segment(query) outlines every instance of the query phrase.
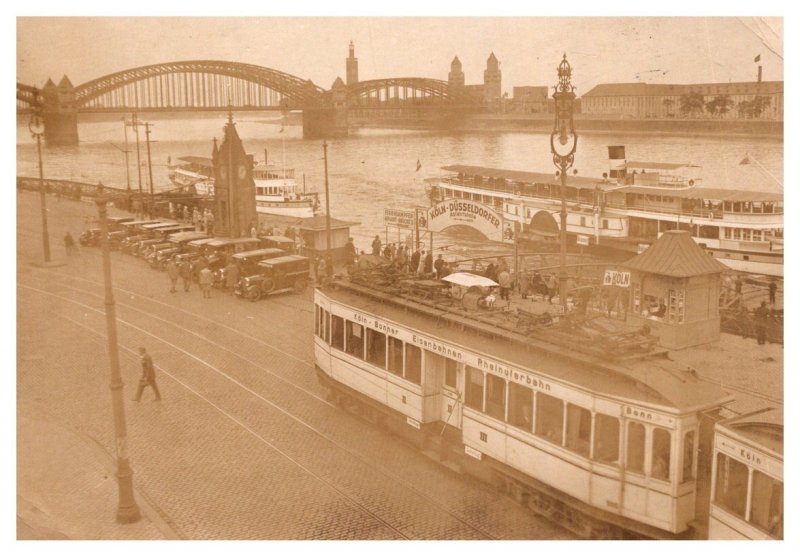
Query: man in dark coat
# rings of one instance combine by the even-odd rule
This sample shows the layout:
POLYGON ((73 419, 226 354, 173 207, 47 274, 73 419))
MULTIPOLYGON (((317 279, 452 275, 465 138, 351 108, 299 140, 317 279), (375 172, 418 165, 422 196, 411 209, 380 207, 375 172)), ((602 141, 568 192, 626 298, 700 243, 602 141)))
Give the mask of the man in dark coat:
POLYGON ((433 271, 433 260, 432 253, 428 252, 426 255, 424 262, 424 268, 423 270, 425 274, 431 274, 433 271))
POLYGON ((775 279, 773 278, 769 284, 768 288, 769 294, 769 303, 774 306, 776 301, 776 297, 777 285, 775 279))
POLYGON ((356 249, 353 242, 353 238, 351 236, 345 246, 345 251, 346 265, 355 264, 357 256, 356 249))
POLYGON ((371 253, 375 256, 381 256, 381 241, 379 235, 376 235, 372 243, 372 247, 373 253, 371 253))
POLYGON ((436 275, 437 279, 441 279, 443 276, 443 269, 445 265, 445 260, 444 262, 443 257, 440 253, 434 263, 434 267, 436 271, 436 275))
POLYGON ((183 282, 184 291, 189 293, 192 280, 192 267, 188 261, 183 261, 180 265, 178 270, 183 282))
POLYGON ((142 371, 142 375, 140 379, 134 401, 140 401, 143 391, 147 386, 151 386, 155 394, 155 401, 161 401, 161 395, 156 382, 154 368, 151 356, 146 351, 145 347, 140 347, 139 350, 141 358, 142 371))
POLYGON ((416 273, 418 268, 421 255, 419 249, 416 249, 411 257, 410 268, 412 273, 416 273))
POLYGON ((767 303, 763 300, 760 306, 755 311, 755 326, 757 338, 757 343, 763 346, 766 342, 766 328, 769 317, 769 311, 767 308, 767 303))

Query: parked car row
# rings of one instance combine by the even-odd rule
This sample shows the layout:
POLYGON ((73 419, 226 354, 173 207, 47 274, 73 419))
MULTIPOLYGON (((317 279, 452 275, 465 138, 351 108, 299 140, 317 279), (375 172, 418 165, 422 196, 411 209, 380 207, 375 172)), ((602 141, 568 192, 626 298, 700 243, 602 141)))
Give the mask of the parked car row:
MULTIPOLYGON (((225 288, 228 281, 228 273, 233 272, 238 278, 232 288, 238 297, 255 301, 268 295, 285 292, 303 293, 310 281, 310 263, 308 258, 293 254, 284 248, 295 245, 292 241, 281 236, 275 236, 234 238, 210 237, 193 226, 170 221, 137 221, 132 218, 110 218, 109 223, 109 245, 113 249, 145 259, 152 268, 164 271, 171 260, 178 264, 190 264, 193 281, 198 281, 200 272, 204 268, 209 268, 214 278, 214 287, 225 288)), ((85 246, 100 246, 100 228, 91 228, 82 233, 79 242, 85 246)))

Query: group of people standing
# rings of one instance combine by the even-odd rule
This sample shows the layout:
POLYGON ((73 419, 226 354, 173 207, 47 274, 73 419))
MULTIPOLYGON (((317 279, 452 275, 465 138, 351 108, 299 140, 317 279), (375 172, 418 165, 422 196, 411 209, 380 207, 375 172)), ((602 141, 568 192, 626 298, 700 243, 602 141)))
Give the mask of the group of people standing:
MULTIPOLYGON (((397 268, 401 272, 419 275, 434 275, 439 279, 451 273, 453 269, 440 253, 435 261, 431 252, 419 247, 412 251, 410 246, 399 243, 388 243, 384 246, 377 234, 372 242, 372 255, 384 259, 397 268)), ((361 251, 361 256, 365 255, 365 251, 361 251)))

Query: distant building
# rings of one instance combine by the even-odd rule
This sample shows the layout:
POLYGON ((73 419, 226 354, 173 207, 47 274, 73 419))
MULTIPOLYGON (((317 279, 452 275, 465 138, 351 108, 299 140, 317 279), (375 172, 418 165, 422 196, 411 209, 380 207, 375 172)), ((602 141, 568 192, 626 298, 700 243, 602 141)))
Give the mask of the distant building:
POLYGON ((463 88, 465 84, 465 76, 462 70, 462 65, 458 57, 456 56, 451 63, 451 70, 448 75, 448 83, 451 88, 463 88))
POLYGON ((346 61, 346 84, 349 86, 358 83, 358 59, 354 55, 354 44, 352 39, 349 44, 349 55, 346 61))
POLYGON ((484 74, 484 84, 465 85, 465 77, 460 60, 456 55, 451 63, 451 69, 448 75, 448 84, 454 93, 464 95, 466 102, 486 104, 490 109, 495 110, 499 109, 502 98, 502 74, 499 68, 499 62, 492 51, 487 61, 487 65, 484 74))
POLYGON ((727 119, 752 118, 783 121, 783 81, 689 84, 658 84, 636 83, 599 84, 581 97, 583 114, 602 115, 616 117, 651 118, 718 117, 727 119), (692 93, 700 93, 703 97, 704 107, 687 113, 682 111, 682 99, 692 93), (727 109, 715 114, 710 113, 704 105, 718 97, 729 98, 727 109), (758 108, 753 110, 756 97, 761 97, 758 108))
POLYGON ((254 179, 252 173, 254 163, 252 155, 246 154, 241 140, 236 130, 231 112, 224 130, 224 139, 218 149, 215 138, 212 153, 212 162, 214 170, 215 218, 215 235, 222 237, 234 237, 247 236, 251 227, 257 224, 254 179))
POLYGON ((513 88, 513 96, 509 103, 509 111, 528 114, 533 113, 542 113, 553 112, 548 101, 549 89, 547 86, 519 86, 513 88))

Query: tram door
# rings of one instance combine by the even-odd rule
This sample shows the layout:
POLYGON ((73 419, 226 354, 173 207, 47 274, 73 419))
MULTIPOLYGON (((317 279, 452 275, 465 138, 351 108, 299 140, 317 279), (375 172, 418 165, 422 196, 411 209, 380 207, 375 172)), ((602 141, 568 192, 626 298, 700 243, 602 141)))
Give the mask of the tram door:
POLYGON ((424 387, 426 398, 426 408, 430 407, 433 413, 429 415, 431 420, 438 420, 456 427, 460 427, 461 414, 458 396, 458 364, 454 361, 432 352, 426 350, 425 354, 426 368, 426 383, 424 387))

